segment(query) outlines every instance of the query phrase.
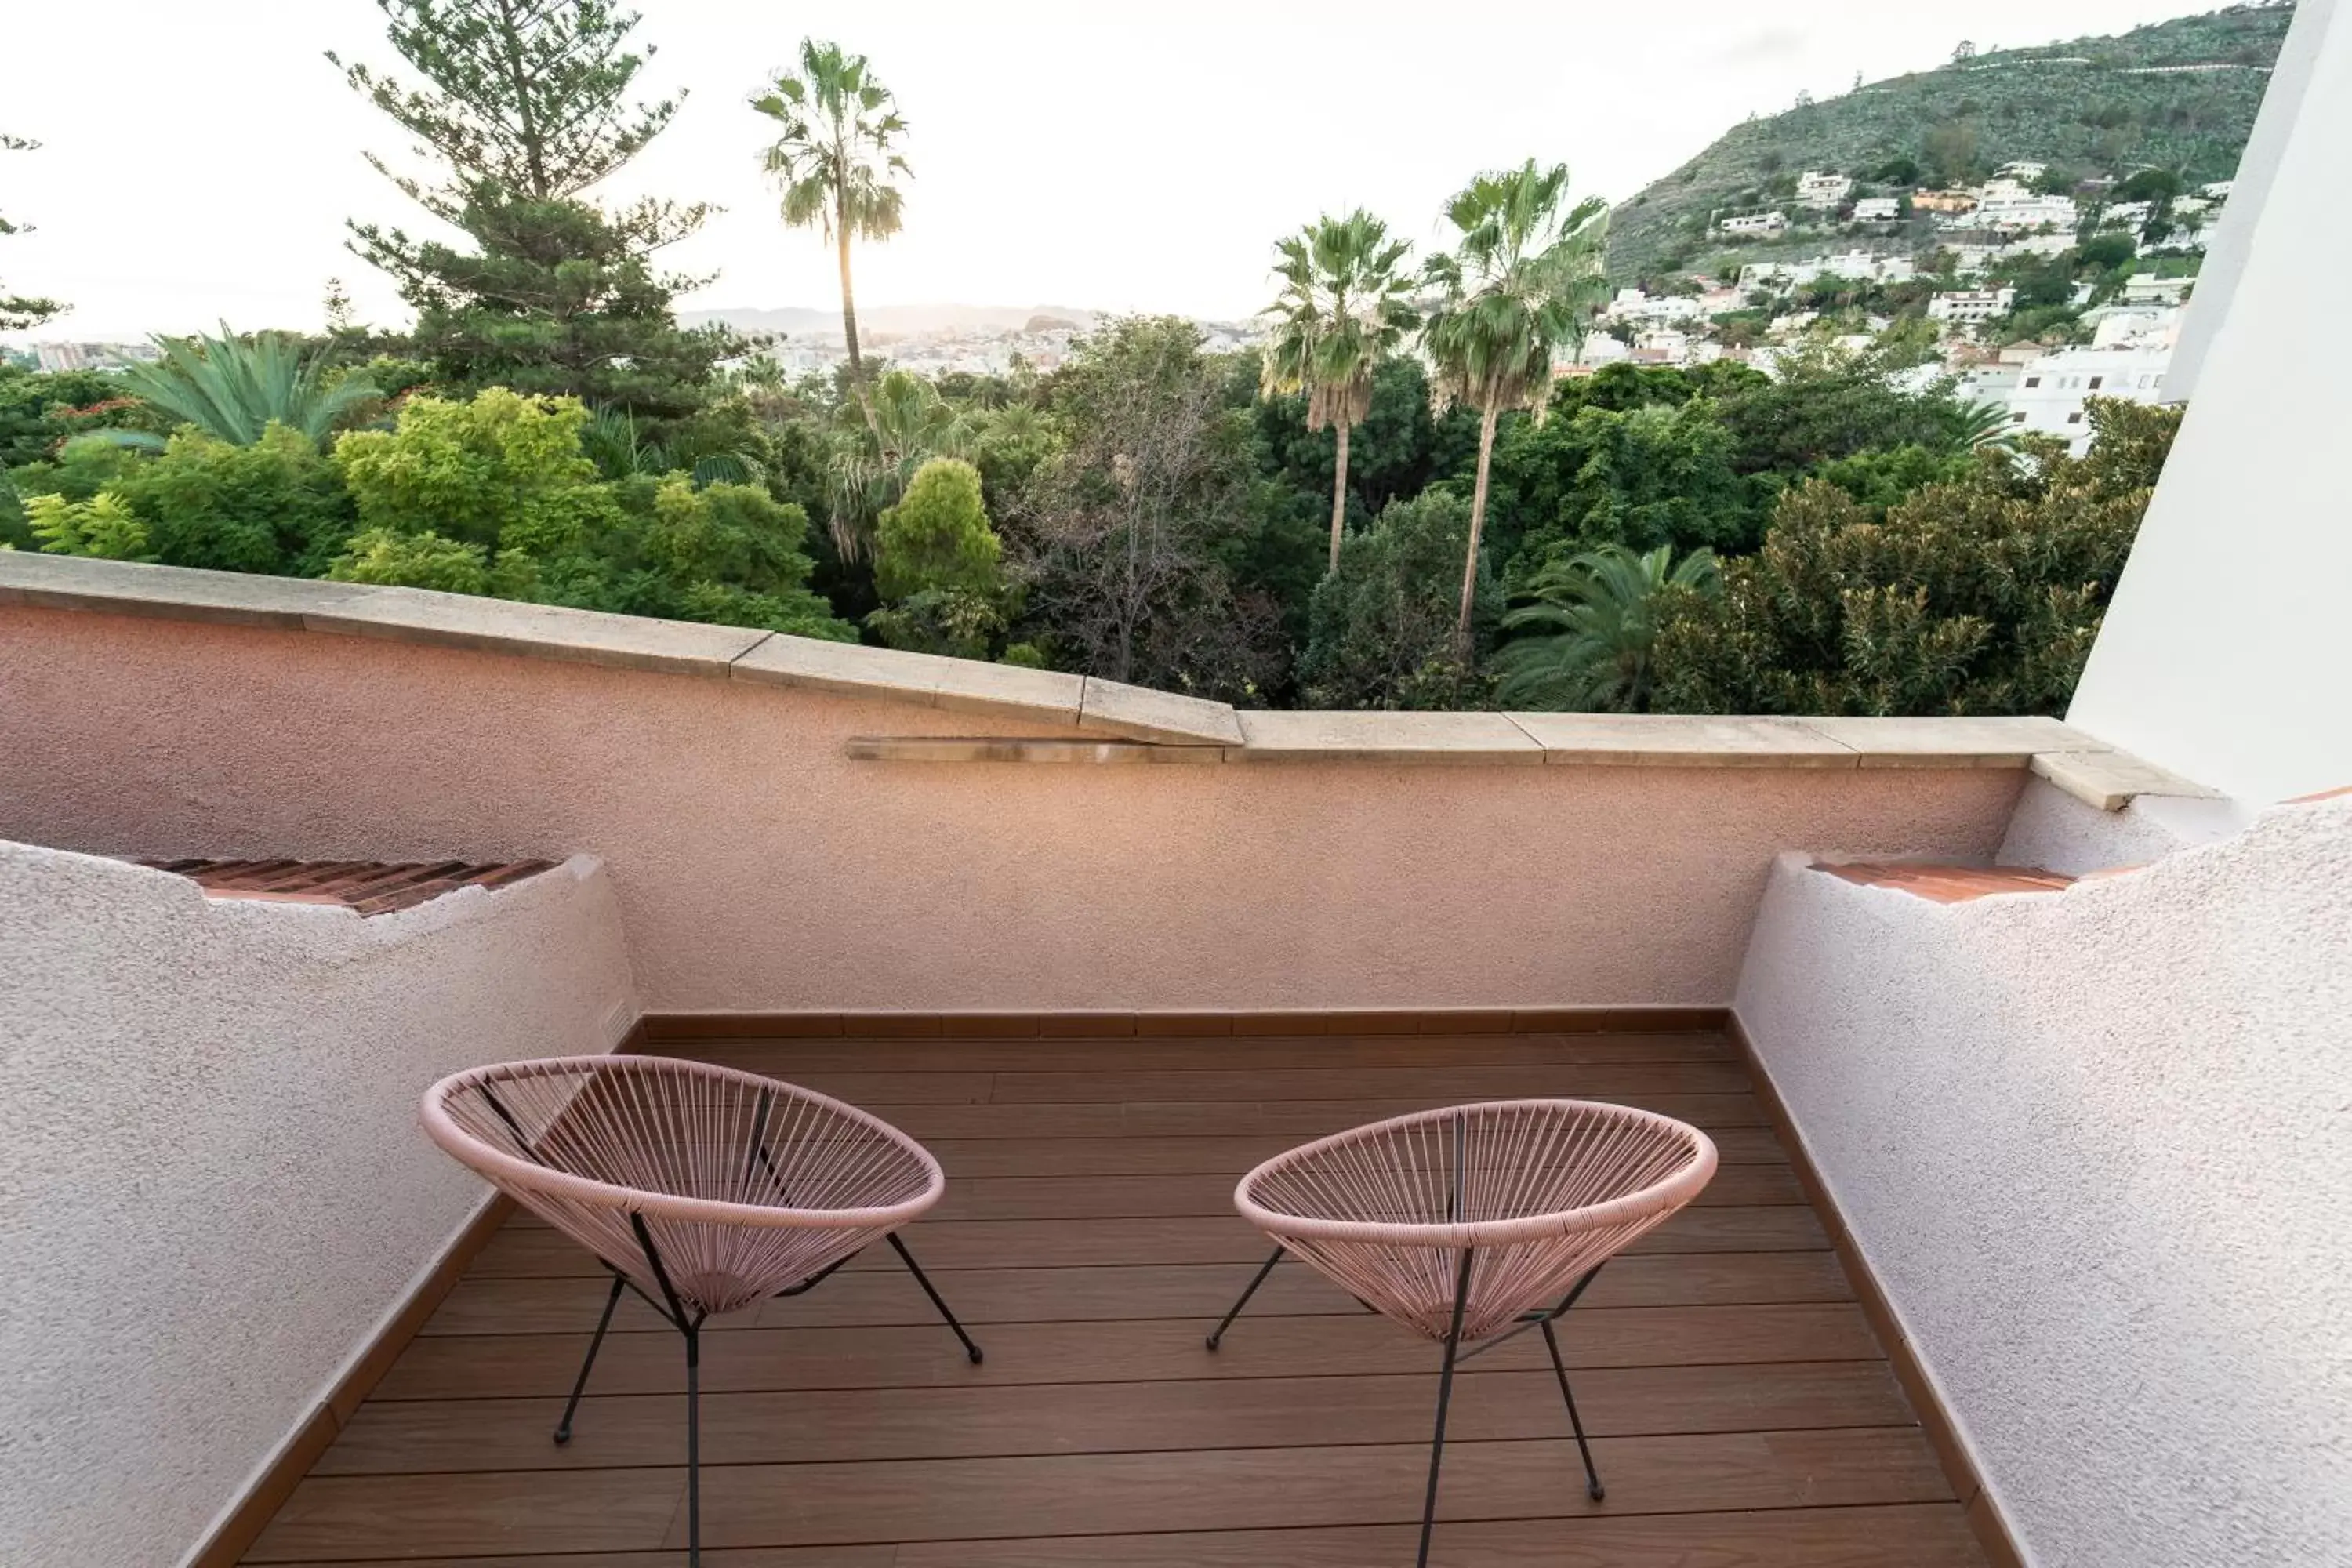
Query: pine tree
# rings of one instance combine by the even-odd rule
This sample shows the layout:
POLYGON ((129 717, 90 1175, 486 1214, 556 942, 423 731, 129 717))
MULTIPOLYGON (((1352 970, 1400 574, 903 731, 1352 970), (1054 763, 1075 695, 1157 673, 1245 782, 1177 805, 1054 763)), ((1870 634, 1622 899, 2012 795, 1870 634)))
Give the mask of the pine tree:
MULTIPOLYGON (((65 309, 59 301, 42 298, 9 295, 0 291, 0 331, 26 331, 37 326, 65 309)), ((37 149, 39 142, 25 138, 0 133, 0 152, 28 152, 37 149)), ((0 214, 0 237, 30 232, 30 226, 14 223, 0 214)))
POLYGON ((697 231, 714 209, 651 198, 610 209, 586 194, 646 146, 674 117, 682 98, 633 103, 628 89, 653 50, 628 47, 639 17, 598 0, 379 0, 394 49, 424 80, 420 87, 329 55, 352 87, 417 140, 416 153, 441 167, 434 183, 402 174, 371 153, 370 161, 412 199, 471 238, 471 251, 372 223, 352 222, 353 250, 391 275, 419 317, 413 343, 446 383, 464 388, 503 384, 531 394, 568 394, 664 417, 698 407, 714 364, 741 346, 724 331, 682 331, 671 313, 674 295, 708 280, 657 273, 651 254, 697 231))

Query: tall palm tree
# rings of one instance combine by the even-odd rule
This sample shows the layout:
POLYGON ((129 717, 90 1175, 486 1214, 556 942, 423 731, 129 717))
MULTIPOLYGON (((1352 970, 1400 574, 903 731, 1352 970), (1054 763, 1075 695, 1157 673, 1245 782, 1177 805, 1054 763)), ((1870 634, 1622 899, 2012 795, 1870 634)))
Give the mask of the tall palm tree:
POLYGON ((1383 221, 1358 207, 1342 217, 1323 216, 1277 243, 1275 273, 1283 284, 1277 299, 1260 314, 1271 320, 1274 331, 1263 349, 1262 395, 1307 394, 1306 424, 1310 432, 1334 427, 1336 442, 1328 570, 1337 572, 1343 533, 1350 429, 1369 414, 1374 370, 1402 342, 1417 319, 1409 299, 1411 281, 1400 268, 1410 248, 1408 241, 1389 239, 1383 221))
POLYGON ((851 263, 852 237, 879 241, 898 233, 902 224, 902 193, 891 183, 894 177, 911 177, 911 169, 896 146, 908 130, 888 90, 871 72, 866 57, 845 53, 838 44, 803 39, 797 73, 779 72, 751 107, 778 122, 782 132, 762 155, 763 169, 782 188, 781 214, 789 227, 818 226, 837 249, 844 327, 853 387, 870 426, 874 422, 856 329, 851 263))
POLYGON ((1479 409, 1480 438, 1456 637, 1458 656, 1468 660, 1477 562, 1488 495, 1490 465, 1497 418, 1508 407, 1531 407, 1540 420, 1549 399, 1555 351, 1560 344, 1579 342, 1606 289, 1602 269, 1607 204, 1592 196, 1568 206, 1569 169, 1563 163, 1541 170, 1531 158, 1519 169, 1482 173, 1451 200, 1444 214, 1458 236, 1453 252, 1431 258, 1423 277, 1442 297, 1423 325, 1423 344, 1436 371, 1439 395, 1479 409))
POLYGON ((1721 577, 1713 552, 1701 547, 1674 563, 1671 545, 1639 554, 1622 544, 1613 543, 1545 565, 1530 584, 1534 603, 1507 613, 1503 624, 1509 630, 1538 629, 1541 633, 1507 643, 1495 657, 1501 678, 1496 697, 1503 704, 1550 710, 1639 712, 1646 710, 1652 681, 1651 654, 1658 627, 1658 599, 1668 588, 1688 588, 1708 595, 1720 592, 1721 577))

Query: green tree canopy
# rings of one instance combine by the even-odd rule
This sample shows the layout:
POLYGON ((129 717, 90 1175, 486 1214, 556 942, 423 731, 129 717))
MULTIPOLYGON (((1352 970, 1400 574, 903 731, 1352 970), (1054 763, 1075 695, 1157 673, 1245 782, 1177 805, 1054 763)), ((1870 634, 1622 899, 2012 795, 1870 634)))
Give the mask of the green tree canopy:
POLYGON ((1854 714, 2054 713, 2063 710, 2095 635, 2179 417, 2176 411, 2093 398, 2094 448, 2081 459, 2044 442, 2021 460, 1996 448, 1979 453, 1961 479, 1925 486, 1880 511, 1826 479, 1808 480, 1782 499, 1760 552, 1726 564, 1721 596, 1680 595, 1668 605, 1654 653, 1657 708, 1666 711, 1854 714))
MULTIPOLYGON (((1306 706, 1321 708, 1423 709, 1477 705, 1475 681, 1455 650, 1456 596, 1451 581, 1470 533, 1469 502, 1446 489, 1435 489, 1412 500, 1391 501, 1369 529, 1353 533, 1343 542, 1340 565, 1315 587, 1309 616, 1310 636, 1298 669, 1306 706)), ((1490 632, 1502 600, 1490 574, 1481 573, 1474 626, 1490 632)))
POLYGON ((381 0, 393 46, 421 79, 415 85, 355 64, 345 68, 349 83, 416 139, 418 155, 441 166, 432 182, 376 166, 429 212, 466 233, 470 249, 373 224, 352 223, 352 249, 386 271, 419 317, 413 342, 449 388, 467 391, 493 384, 621 404, 652 416, 680 416, 699 405, 714 363, 741 347, 724 331, 681 332, 669 310, 676 292, 707 280, 656 274, 651 253, 698 230, 711 208, 650 199, 609 211, 585 194, 635 155, 672 118, 678 100, 631 105, 627 92, 651 52, 628 47, 639 17, 598 0, 381 0))
POLYGON ((1002 588, 1001 544, 984 508, 980 473, 971 464, 954 458, 933 458, 921 466, 898 503, 882 513, 877 527, 876 574, 877 589, 885 600, 896 601, 919 592, 953 590, 989 595, 1002 588))
MULTIPOLYGON (((0 331, 26 331, 51 319, 66 307, 56 300, 5 293, 4 285, 0 285, 0 331)), ((40 143, 27 138, 0 133, 0 153, 37 151, 40 143)), ((10 220, 5 214, 0 214, 0 237, 30 232, 30 226, 10 220)))
POLYGON ((1199 328, 1179 318, 1125 318, 1099 328, 1056 374, 1049 389, 1050 415, 1064 436, 1064 448, 1040 465, 1008 526, 1007 545, 1027 593, 1029 622, 1067 664, 1108 678, 1238 700, 1260 701, 1288 675, 1279 605, 1238 584, 1226 558, 1253 515, 1257 458, 1247 411, 1226 401, 1223 370, 1203 358, 1199 328))

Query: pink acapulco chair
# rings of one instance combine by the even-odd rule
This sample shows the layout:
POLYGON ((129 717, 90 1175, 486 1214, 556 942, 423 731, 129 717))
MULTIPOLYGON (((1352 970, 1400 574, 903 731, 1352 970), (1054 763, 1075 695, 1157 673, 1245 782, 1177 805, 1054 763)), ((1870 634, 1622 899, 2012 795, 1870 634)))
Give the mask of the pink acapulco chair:
POLYGON ((1574 1304, 1610 1258, 1686 1205, 1709 1182, 1718 1163, 1712 1141, 1695 1129, 1648 1111, 1597 1102, 1546 1099, 1487 1103, 1412 1113, 1331 1136, 1284 1153, 1253 1170, 1235 1189, 1236 1209, 1277 1245, 1206 1342, 1212 1352, 1286 1252, 1297 1255, 1369 1307, 1444 1345, 1418 1563, 1426 1568, 1455 1365, 1532 1328, 1544 1335, 1595 1502, 1604 1498, 1552 1325, 1574 1304))
POLYGON ((887 1240, 976 1364, 983 1357, 896 1232, 936 1205, 945 1185, 938 1162, 911 1138, 869 1114, 818 1093, 749 1073, 690 1061, 633 1056, 591 1056, 502 1064, 459 1072, 426 1091, 420 1114, 427 1134, 445 1151, 595 1254, 614 1274, 613 1286, 553 1440, 562 1445, 622 1292, 632 1289, 685 1337, 690 1563, 698 1564, 698 1348, 704 1321, 770 1297, 803 1294, 877 1240, 887 1240))

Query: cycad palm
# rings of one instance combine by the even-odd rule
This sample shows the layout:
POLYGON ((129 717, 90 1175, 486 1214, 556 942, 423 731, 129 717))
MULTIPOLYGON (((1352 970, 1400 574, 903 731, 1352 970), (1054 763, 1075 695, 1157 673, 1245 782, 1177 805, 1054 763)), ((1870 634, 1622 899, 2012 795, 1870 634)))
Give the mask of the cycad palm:
POLYGON ((894 177, 911 177, 911 169, 896 146, 908 129, 888 90, 872 75, 866 56, 845 53, 837 44, 803 39, 798 73, 779 73, 751 107, 779 122, 782 132, 762 156, 763 168, 782 187, 781 214, 789 227, 818 226, 837 249, 845 336, 854 390, 871 426, 873 416, 857 336, 851 264, 852 237, 882 241, 901 228, 902 193, 891 183, 894 177))
POLYGON ((271 423, 281 424, 319 443, 352 406, 379 395, 364 375, 353 372, 329 386, 325 353, 305 354, 295 338, 269 331, 241 339, 222 323, 220 336, 158 340, 162 359, 128 367, 122 377, 130 391, 173 418, 236 446, 252 446, 271 423))
POLYGON ((1639 555, 1622 544, 1611 543, 1543 567, 1531 584, 1534 603, 1506 614, 1506 629, 1538 633, 1508 643, 1496 655, 1498 700, 1508 706, 1551 710, 1644 711, 1652 685, 1651 653, 1657 634, 1659 598, 1667 588, 1685 588, 1709 595, 1719 592, 1721 580, 1716 557, 1707 549, 1696 550, 1675 563, 1669 545, 1639 555))
POLYGON ((1459 658, 1470 658, 1471 623, 1496 419, 1508 407, 1533 407, 1540 419, 1549 397, 1555 349, 1580 342, 1605 289, 1601 263, 1608 208, 1598 197, 1567 205, 1569 172, 1565 164, 1540 170, 1531 158, 1521 169, 1484 173, 1451 200, 1445 216, 1459 236, 1453 252, 1432 258, 1423 275, 1443 296, 1424 324, 1422 341, 1436 372, 1438 390, 1449 402, 1467 404, 1481 413, 1480 439, 1456 635, 1459 658))
POLYGON ((1369 413, 1374 369, 1400 344, 1414 321, 1408 278, 1399 269, 1410 247, 1406 241, 1389 239, 1382 221, 1360 208, 1338 218, 1326 216, 1278 243, 1275 274, 1283 281, 1280 295, 1261 315, 1270 319, 1274 332, 1263 350, 1262 392, 1267 395, 1306 393, 1307 429, 1335 428, 1336 445, 1328 570, 1338 571, 1344 523, 1350 429, 1369 413))

